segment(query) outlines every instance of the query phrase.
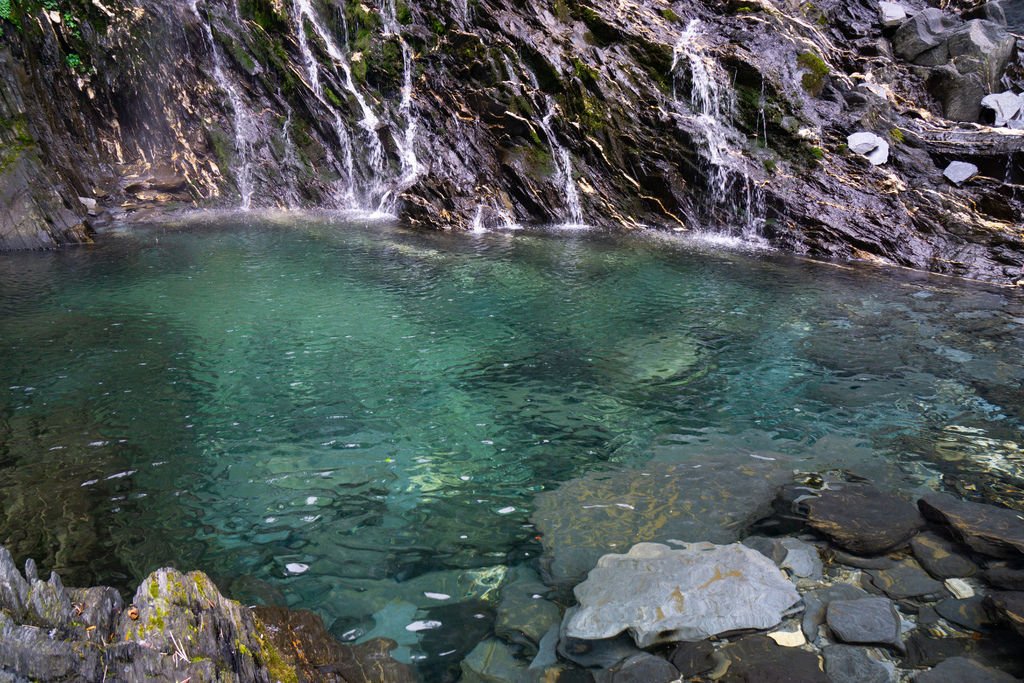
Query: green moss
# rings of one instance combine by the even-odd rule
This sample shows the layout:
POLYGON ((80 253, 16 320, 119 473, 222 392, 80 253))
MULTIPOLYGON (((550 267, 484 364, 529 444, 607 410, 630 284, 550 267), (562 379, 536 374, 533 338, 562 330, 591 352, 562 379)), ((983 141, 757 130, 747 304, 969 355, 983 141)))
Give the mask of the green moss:
POLYGON ((763 159, 763 165, 765 169, 768 173, 774 174, 777 169, 777 164, 775 160, 770 158, 763 159))
POLYGON ((413 18, 411 9, 408 4, 399 0, 396 4, 396 18, 399 23, 403 25, 411 25, 413 18))
POLYGON ((440 19, 433 15, 430 19, 431 28, 432 32, 439 36, 444 34, 447 30, 446 26, 440 19))
POLYGON ((281 652, 275 647, 266 633, 265 628, 261 621, 254 617, 256 631, 255 635, 260 647, 259 659, 266 667, 272 681, 276 683, 298 683, 299 677, 295 667, 289 664, 281 652))
POLYGON ((905 136, 903 132, 898 128, 894 128, 890 130, 890 136, 893 141, 898 144, 903 144, 905 141, 905 136))
POLYGON ((553 12, 559 20, 564 23, 568 22, 571 18, 571 14, 565 0, 554 0, 553 5, 553 12))
POLYGON ((599 72, 586 64, 579 59, 574 57, 572 61, 575 75, 586 85, 592 88, 596 88, 599 77, 599 72))
POLYGON ((149 583, 149 591, 150 597, 154 599, 158 598, 160 593, 159 586, 157 581, 151 579, 149 583))
POLYGON ((798 54, 797 62, 800 67, 806 70, 801 79, 802 85, 807 92, 813 96, 818 96, 821 92, 824 86, 825 81, 830 72, 828 65, 824 62, 820 56, 810 51, 798 54))
POLYGON ((810 155, 815 159, 821 161, 825 156, 825 151, 821 148, 816 146, 812 146, 809 150, 810 155))
POLYGON ((661 14, 666 20, 677 23, 681 23, 682 21, 681 17, 677 14, 670 8, 666 8, 661 10, 661 14))

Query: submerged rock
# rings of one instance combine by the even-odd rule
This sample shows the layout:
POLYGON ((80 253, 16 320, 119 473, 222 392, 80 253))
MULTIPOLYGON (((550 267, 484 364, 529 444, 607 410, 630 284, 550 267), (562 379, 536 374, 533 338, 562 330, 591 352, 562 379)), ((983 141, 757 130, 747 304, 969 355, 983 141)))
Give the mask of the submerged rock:
POLYGON ((904 561, 886 570, 867 570, 867 574, 870 578, 873 585, 891 598, 898 600, 908 598, 934 599, 948 595, 943 583, 934 579, 914 563, 904 561))
POLYGON ((789 683, 795 681, 803 683, 828 683, 828 679, 824 673, 821 660, 818 655, 804 650, 781 647, 764 635, 753 635, 743 637, 723 647, 719 654, 727 660, 728 666, 723 677, 717 679, 729 683, 789 683))
POLYGON ((991 615, 1009 625, 1020 635, 1024 637, 1024 592, 1007 591, 1005 592, 994 592, 984 598, 984 605, 991 615))
POLYGON ((773 563, 759 553, 739 544, 724 546, 694 543, 678 550, 659 544, 642 543, 635 546, 626 555, 606 555, 574 591, 580 606, 572 615, 567 615, 566 634, 574 638, 592 640, 610 638, 628 630, 641 648, 664 642, 702 640, 726 632, 743 629, 768 629, 780 622, 784 613, 800 599, 796 590, 773 563))
POLYGON ((809 526, 831 538, 839 546, 856 554, 872 555, 881 553, 905 543, 923 526, 923 520, 912 504, 892 494, 883 492, 868 484, 852 483, 842 483, 821 492, 820 496, 804 501, 809 526))
POLYGON ((921 511, 928 519, 947 525, 957 539, 977 552, 995 557, 1020 558, 1024 555, 1024 517, 1016 511, 982 504, 959 500, 948 494, 929 494, 920 499, 918 504, 921 511))
POLYGON ((645 652, 631 656, 607 670, 599 671, 594 674, 595 683, 671 683, 679 678, 680 672, 674 665, 664 659, 645 652))
POLYGON ((887 667, 881 662, 871 657, 866 648, 847 645, 830 645, 822 650, 825 661, 825 670, 831 683, 892 683, 897 680, 895 671, 891 664, 887 667))
POLYGON ((839 600, 831 602, 828 607, 827 620, 828 627, 838 639, 846 643, 885 645, 903 651, 903 646, 900 636, 900 619, 891 601, 885 598, 865 598, 857 600, 839 600))
POLYGON ((703 541, 725 544, 739 540, 745 527, 771 513, 771 502, 778 487, 792 479, 783 462, 744 460, 737 462, 723 460, 702 462, 699 467, 680 463, 653 462, 641 469, 589 474, 564 484, 556 490, 539 494, 532 519, 541 533, 544 550, 541 565, 546 583, 566 589, 580 582, 603 554, 625 551, 638 542, 703 541))
POLYGON ((917 683, 948 683, 954 681, 958 683, 1012 683, 1018 680, 1014 677, 1001 671, 987 667, 977 662, 961 657, 953 657, 942 662, 932 670, 921 673, 913 680, 917 683))
POLYGON ((974 576, 978 571, 978 567, 972 560, 965 556, 957 544, 937 534, 929 532, 916 535, 911 541, 911 547, 915 557, 925 570, 935 578, 940 579, 967 577, 974 576))

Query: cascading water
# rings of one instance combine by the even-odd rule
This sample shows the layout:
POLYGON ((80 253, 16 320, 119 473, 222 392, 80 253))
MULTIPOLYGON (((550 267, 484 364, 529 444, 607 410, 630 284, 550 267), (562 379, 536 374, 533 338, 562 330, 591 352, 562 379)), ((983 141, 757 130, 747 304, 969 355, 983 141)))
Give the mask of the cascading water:
POLYGON ((554 116, 556 110, 554 101, 549 95, 546 99, 548 111, 539 123, 549 142, 553 160, 563 184, 565 195, 565 203, 568 214, 564 227, 580 227, 585 225, 584 221, 576 182, 573 176, 573 170, 571 156, 568 150, 560 144, 551 126, 551 120, 554 116))
POLYGON ((705 48, 700 20, 692 19, 674 45, 672 69, 674 94, 678 102, 677 88, 680 68, 685 63, 690 77, 690 109, 698 140, 702 145, 701 154, 705 163, 710 208, 713 213, 725 213, 731 221, 740 221, 742 237, 758 241, 764 214, 764 195, 745 171, 745 162, 738 148, 734 146, 732 139, 739 135, 732 126, 735 104, 727 73, 721 65, 705 48))
MULTIPOLYGON (((538 123, 547 137, 553 161, 564 188, 566 209, 568 214, 562 227, 585 227, 578 189, 573 174, 572 158, 569 152, 559 141, 551 125, 556 109, 554 101, 550 96, 545 96, 546 114, 538 123)), ((507 55, 503 57, 509 80, 517 94, 523 94, 523 84, 507 55)), ((535 92, 541 90, 535 75, 527 68, 526 73, 535 92)))
POLYGON ((402 52, 403 66, 403 81, 399 111, 405 123, 403 134, 393 136, 401 165, 401 175, 398 179, 393 190, 382 198, 379 210, 391 212, 400 192, 413 185, 422 172, 422 168, 415 151, 415 146, 418 121, 414 114, 412 105, 413 83, 412 78, 413 74, 412 53, 410 48, 402 35, 397 18, 394 0, 384 0, 382 12, 385 35, 393 35, 397 37, 402 52))
MULTIPOLYGON (((320 65, 312 51, 305 33, 305 22, 309 23, 338 71, 341 85, 356 100, 362 115, 359 125, 364 131, 367 144, 367 165, 373 172, 364 191, 367 203, 372 204, 385 193, 381 183, 384 167, 384 154, 378 131, 380 120, 354 83, 348 59, 325 26, 309 0, 294 0, 293 6, 297 37, 311 86, 319 99, 324 101, 322 80, 320 76, 320 65)), ((355 196, 355 174, 350 141, 345 125, 340 116, 334 109, 330 108, 335 119, 335 128, 341 142, 346 166, 350 176, 351 195, 355 196)))
POLYGON ((198 0, 192 0, 191 9, 200 23, 212 58, 214 79, 220 89, 226 93, 231 106, 235 148, 237 156, 237 165, 232 170, 241 198, 241 209, 246 211, 251 208, 253 191, 253 177, 252 160, 253 152, 252 141, 258 139, 257 131, 250 117, 248 109, 240 92, 227 76, 224 68, 223 59, 214 37, 209 23, 201 14, 197 5, 198 0))

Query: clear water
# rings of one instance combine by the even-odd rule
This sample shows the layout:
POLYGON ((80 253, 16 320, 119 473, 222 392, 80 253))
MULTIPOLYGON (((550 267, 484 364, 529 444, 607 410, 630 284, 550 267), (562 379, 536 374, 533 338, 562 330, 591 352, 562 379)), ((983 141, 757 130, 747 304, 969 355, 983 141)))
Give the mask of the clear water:
POLYGON ((765 452, 787 453, 805 468, 843 467, 909 490, 943 485, 1010 504, 1021 505, 1024 309, 1019 295, 909 273, 829 266, 652 236, 613 237, 585 231, 492 233, 475 236, 413 233, 392 225, 250 215, 108 235, 95 247, 0 257, 0 542, 63 573, 68 584, 105 583, 127 587, 161 564, 205 569, 233 596, 315 608, 340 635, 387 635, 402 643, 401 656, 429 659, 451 650, 406 629, 440 593, 466 603, 431 638, 457 640, 509 566, 528 562, 540 551, 529 518, 534 494, 594 469, 635 465, 651 458, 692 459, 765 452))

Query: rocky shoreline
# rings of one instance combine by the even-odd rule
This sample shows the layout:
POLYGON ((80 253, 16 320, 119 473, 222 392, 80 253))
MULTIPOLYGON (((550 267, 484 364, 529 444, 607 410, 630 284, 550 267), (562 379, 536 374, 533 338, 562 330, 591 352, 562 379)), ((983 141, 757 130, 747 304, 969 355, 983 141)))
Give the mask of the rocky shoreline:
MULTIPOLYGON (((681 524, 712 509, 689 506, 666 526, 635 531, 629 542, 591 562, 569 598, 566 568, 585 565, 551 563, 561 553, 558 524, 547 529, 541 576, 527 565, 515 568, 497 592, 496 624, 457 666, 433 678, 477 683, 503 681, 595 681, 599 683, 694 681, 817 681, 839 683, 1015 681, 1024 675, 1024 518, 1016 511, 935 492, 912 501, 863 481, 818 475, 775 487, 771 508, 733 542, 684 542, 670 538, 681 524)), ((358 645, 338 642, 314 613, 278 607, 247 607, 224 597, 205 574, 163 568, 144 579, 128 604, 112 587, 66 588, 55 573, 43 582, 32 559, 20 573, 9 553, 0 547, 0 681, 320 681, 370 683, 420 680, 422 673, 390 656, 397 643, 380 637, 358 645)), ((621 496, 605 496, 606 510, 626 511, 646 495, 641 491, 627 504, 621 496)), ((618 545, 613 534, 582 542, 584 555, 603 544, 618 545)), ((543 500, 535 517, 553 519, 543 500)), ((569 489, 561 497, 578 503, 569 489)))

